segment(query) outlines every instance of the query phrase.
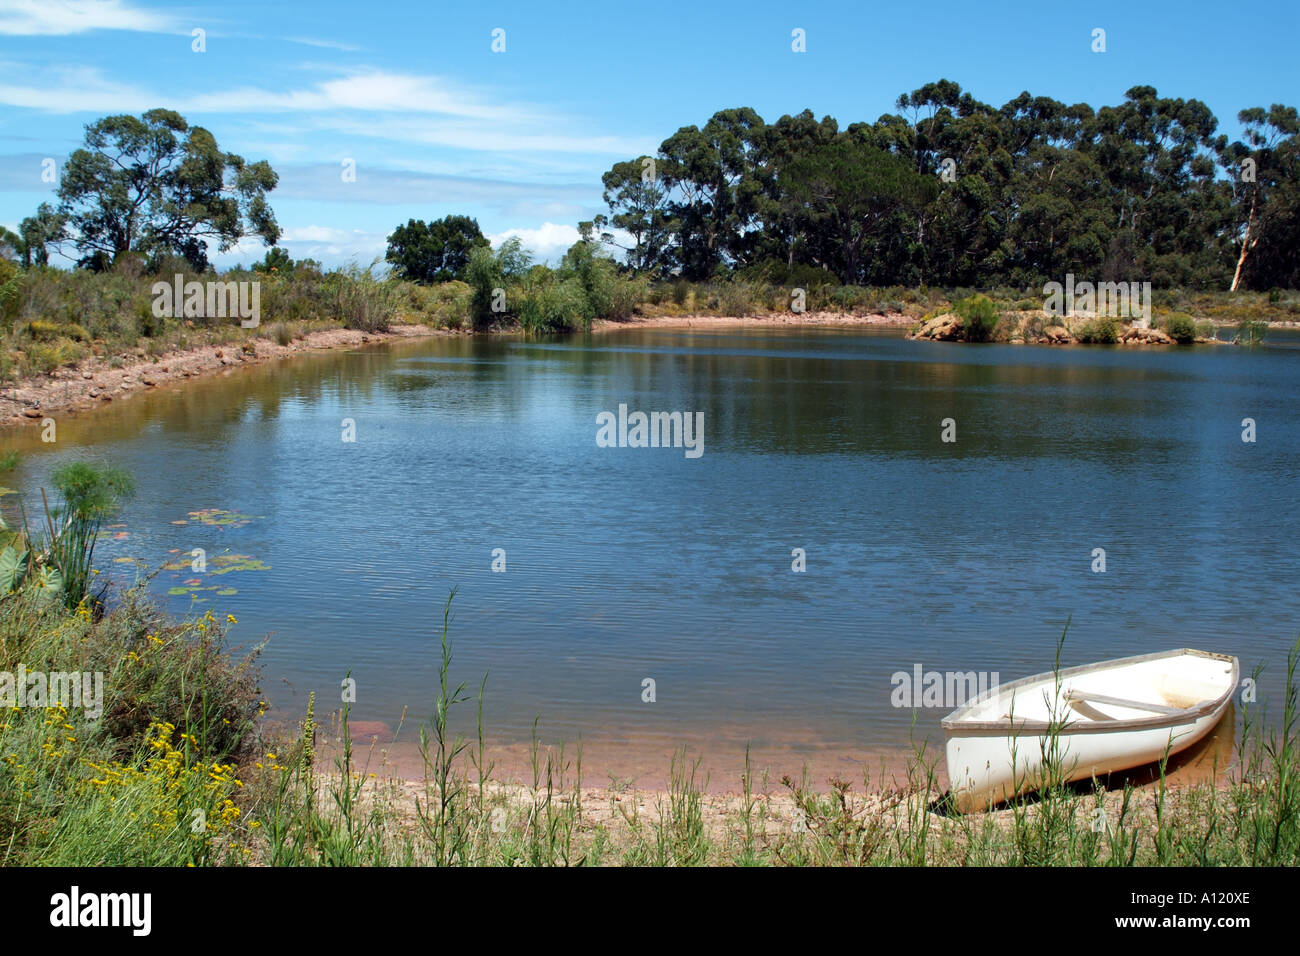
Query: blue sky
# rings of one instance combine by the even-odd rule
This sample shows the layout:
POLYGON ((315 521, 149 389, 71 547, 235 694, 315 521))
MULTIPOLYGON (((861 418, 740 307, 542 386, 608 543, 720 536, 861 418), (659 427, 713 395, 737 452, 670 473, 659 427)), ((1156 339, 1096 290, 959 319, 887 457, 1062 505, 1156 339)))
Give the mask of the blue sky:
MULTIPOLYGON (((399 222, 454 213, 472 214, 495 240, 516 231, 541 258, 558 256, 576 237, 575 223, 602 210, 600 175, 617 161, 648 153, 681 125, 702 124, 716 109, 751 105, 768 121, 807 108, 846 124, 890 112, 897 95, 944 76, 996 106, 1025 90, 1068 102, 1117 103, 1133 84, 1152 84, 1164 95, 1203 99, 1233 136, 1239 108, 1281 102, 1300 106, 1299 7, 1294 0, 1267 0, 1235 7, 1221 3, 1005 2, 900 4, 729 2, 481 3, 231 2, 164 5, 134 0, 0 0, 0 223, 12 228, 53 192, 40 178, 43 158, 61 159, 79 145, 85 124, 104 115, 168 106, 213 132, 222 148, 272 163, 282 178, 271 199, 291 254, 333 264, 382 256, 386 236, 399 222), (1092 30, 1106 29, 1107 53, 1092 53, 1092 30), (791 52, 792 29, 806 31, 807 53, 791 52), (340 171, 347 158, 356 162, 356 182, 344 182, 340 171), (491 51, 493 29, 505 30, 505 53, 491 51), (205 30, 206 53, 192 51, 195 28, 205 30)), ((260 242, 216 258, 219 266, 261 258, 260 242)))

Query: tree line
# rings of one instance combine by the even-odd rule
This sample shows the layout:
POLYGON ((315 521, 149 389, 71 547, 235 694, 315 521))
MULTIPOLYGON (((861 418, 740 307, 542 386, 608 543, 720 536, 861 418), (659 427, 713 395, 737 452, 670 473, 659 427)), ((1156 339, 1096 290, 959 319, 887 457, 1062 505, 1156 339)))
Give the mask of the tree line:
POLYGON ((602 177, 608 211, 582 226, 623 251, 627 266, 639 273, 704 280, 738 271, 780 281, 827 279, 851 285, 1032 286, 1073 273, 1105 281, 1144 280, 1166 287, 1222 289, 1300 287, 1300 122, 1295 108, 1277 104, 1240 111, 1243 136, 1237 141, 1217 132, 1218 122, 1204 102, 1159 96, 1152 86, 1134 86, 1118 106, 1071 105, 1025 92, 999 108, 980 102, 954 82, 942 79, 899 97, 893 114, 841 128, 835 119, 804 112, 768 123, 751 108, 722 109, 701 126, 685 126, 664 140, 656 154, 617 163, 602 177))
MULTIPOLYGON (((808 110, 767 123, 751 108, 722 109, 701 126, 681 127, 654 154, 617 163, 601 177, 607 212, 579 225, 584 237, 621 251, 621 267, 639 277, 711 280, 737 274, 780 284, 1029 288, 1073 274, 1097 281, 1151 281, 1156 287, 1213 290, 1300 288, 1300 119, 1295 108, 1278 104, 1241 110, 1242 138, 1230 141, 1202 101, 1161 97, 1152 86, 1133 86, 1118 106, 1071 105, 1025 92, 999 108, 980 102, 954 82, 941 79, 897 98, 894 113, 846 126, 808 110)), ((271 166, 220 150, 212 134, 167 109, 107 117, 87 126, 84 147, 71 153, 61 172, 57 204, 45 203, 13 233, 0 228, 0 252, 27 265, 48 263, 49 249, 71 244, 82 267, 103 271, 129 253, 156 263, 173 256, 204 272, 211 247, 224 252, 251 235, 274 247, 281 233, 267 199, 279 180, 271 166)), ((487 243, 473 218, 450 216, 430 223, 412 219, 389 235, 386 257, 398 277, 429 283, 462 276, 487 243)))

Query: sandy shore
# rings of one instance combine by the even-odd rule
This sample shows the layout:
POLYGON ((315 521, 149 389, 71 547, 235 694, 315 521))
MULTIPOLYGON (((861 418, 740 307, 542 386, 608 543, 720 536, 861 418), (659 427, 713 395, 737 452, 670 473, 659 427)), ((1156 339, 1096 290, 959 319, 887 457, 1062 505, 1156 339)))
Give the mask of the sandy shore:
MULTIPOLYGON (((858 793, 909 789, 923 783, 932 771, 936 788, 947 789, 942 734, 934 734, 919 759, 910 748, 885 744, 872 747, 807 743, 818 739, 815 728, 793 728, 780 740, 769 739, 750 748, 748 768, 754 790, 782 791, 781 779, 804 780, 811 791, 826 792, 834 779, 849 782, 858 793)), ((695 785, 705 794, 724 795, 740 793, 747 763, 743 739, 694 739, 686 747, 655 733, 629 739, 587 738, 581 742, 582 785, 607 796, 631 791, 662 792, 668 790, 673 763, 684 751, 687 771, 695 767, 695 785)), ((419 728, 413 723, 395 729, 380 721, 350 721, 354 771, 406 782, 422 781, 426 768, 418 742, 419 728)), ((505 786, 532 786, 535 756, 544 782, 549 758, 555 777, 573 783, 579 767, 578 742, 539 741, 536 756, 529 742, 485 740, 484 761, 492 767, 491 779, 505 786)), ((1180 786, 1219 780, 1237 761, 1234 718, 1227 718, 1200 742, 1171 758, 1166 769, 1167 781, 1180 786)), ((317 749, 328 767, 341 754, 343 742, 336 713, 318 727, 317 749)), ((1159 782, 1159 767, 1150 765, 1111 775, 1110 786, 1122 786, 1125 780, 1143 788, 1159 782)), ((268 727, 272 736, 295 737, 297 727, 281 723, 268 727)))
POLYGON ((261 364, 299 355, 418 337, 453 334, 424 325, 400 325, 385 333, 367 333, 344 329, 328 329, 311 332, 283 347, 270 338, 250 338, 224 344, 210 344, 167 352, 155 358, 140 350, 84 360, 74 366, 56 369, 52 373, 23 380, 0 390, 0 426, 39 422, 49 415, 81 412, 170 383, 207 376, 242 366, 261 364))

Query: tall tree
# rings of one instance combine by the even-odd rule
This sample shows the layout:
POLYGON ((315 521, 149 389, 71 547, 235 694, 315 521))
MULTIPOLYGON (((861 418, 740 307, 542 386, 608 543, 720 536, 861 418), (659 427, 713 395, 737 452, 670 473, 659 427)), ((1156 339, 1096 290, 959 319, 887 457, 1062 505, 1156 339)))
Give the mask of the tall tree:
POLYGON ((1244 128, 1244 141, 1220 146, 1220 160, 1232 185, 1236 205, 1231 238, 1238 248, 1230 289, 1236 292, 1246 278, 1254 277, 1260 287, 1295 285, 1300 281, 1300 182, 1300 122, 1296 108, 1273 104, 1268 111, 1258 107, 1243 110, 1237 115, 1244 128))
POLYGON ((102 266, 123 252, 136 251, 149 255, 178 254, 199 271, 207 267, 209 241, 224 253, 245 237, 256 236, 273 246, 281 234, 265 195, 276 187, 278 176, 265 161, 250 164, 234 153, 222 152, 208 129, 190 125, 178 112, 155 108, 138 117, 127 115, 110 116, 86 126, 85 147, 73 152, 64 166, 58 191, 61 215, 66 217, 70 240, 82 255, 82 264, 102 266))
POLYGON ((665 272, 671 265, 671 216, 667 189, 659 175, 659 161, 653 157, 642 157, 636 160, 617 163, 602 176, 603 198, 611 212, 610 218, 600 217, 595 222, 601 241, 623 250, 627 265, 639 272, 665 272), (606 224, 631 237, 630 245, 622 245, 615 233, 604 229, 606 224))
POLYGON ((19 231, 22 241, 22 258, 24 266, 48 264, 50 245, 56 246, 66 238, 66 216, 58 211, 48 203, 41 203, 34 215, 24 218, 20 224, 19 231))
POLYGON ((708 278, 719 268, 745 252, 745 236, 757 213, 762 188, 755 174, 755 155, 761 143, 764 121, 750 107, 719 111, 702 127, 683 127, 661 145, 661 171, 666 186, 674 195, 671 207, 677 231, 677 254, 683 275, 693 279, 708 278))
POLYGON ((882 228, 893 214, 929 201, 935 189, 933 178, 915 172, 907 160, 844 137, 793 161, 784 171, 785 191, 792 201, 812 211, 817 218, 814 223, 835 238, 836 260, 815 263, 836 270, 846 284, 858 284, 866 280, 869 251, 886 249, 896 238, 894 231, 882 228))

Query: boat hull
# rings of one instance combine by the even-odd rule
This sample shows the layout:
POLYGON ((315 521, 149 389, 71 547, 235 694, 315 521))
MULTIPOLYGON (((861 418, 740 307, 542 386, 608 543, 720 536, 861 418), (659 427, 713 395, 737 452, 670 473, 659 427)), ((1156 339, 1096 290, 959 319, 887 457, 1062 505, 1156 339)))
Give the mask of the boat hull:
MULTIPOLYGON (((970 718, 971 711, 979 715, 978 701, 957 710, 944 721, 951 804, 961 812, 979 811, 1054 782, 1073 782, 1145 765, 1182 751, 1201 741, 1222 719, 1229 708, 1239 673, 1237 659, 1197 652, 1169 652, 1197 654, 1221 663, 1223 689, 1214 697, 1170 714, 1082 722, 1054 718, 1055 734, 1043 721, 1006 719, 990 721, 970 718), (1048 753, 1055 740, 1055 754, 1048 753)), ((1049 694, 1060 694, 1062 686, 1134 662, 1143 663, 1161 658, 1159 654, 1070 669, 1059 674, 1041 675, 988 691, 984 697, 995 705, 1009 704, 1013 714, 1016 692, 1024 699, 1047 688, 1049 694)))

